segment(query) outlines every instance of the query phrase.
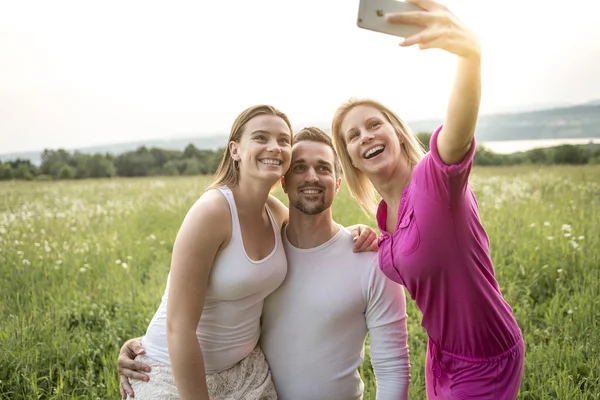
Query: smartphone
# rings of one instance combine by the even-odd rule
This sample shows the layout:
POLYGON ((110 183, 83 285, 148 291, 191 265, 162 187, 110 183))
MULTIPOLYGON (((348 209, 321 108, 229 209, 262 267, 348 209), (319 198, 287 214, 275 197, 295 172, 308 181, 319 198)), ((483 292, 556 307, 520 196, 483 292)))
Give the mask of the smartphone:
POLYGON ((414 11, 425 11, 414 4, 403 1, 391 0, 360 0, 357 23, 357 26, 360 28, 404 38, 411 36, 423 30, 423 26, 412 24, 388 23, 385 18, 385 14, 388 13, 414 11))

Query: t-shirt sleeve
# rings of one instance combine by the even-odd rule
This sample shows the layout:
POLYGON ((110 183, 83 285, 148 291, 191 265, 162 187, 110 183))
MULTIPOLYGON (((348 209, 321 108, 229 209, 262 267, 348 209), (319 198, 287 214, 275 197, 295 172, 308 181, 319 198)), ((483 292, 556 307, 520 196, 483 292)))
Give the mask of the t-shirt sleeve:
POLYGON ((370 278, 366 312, 366 322, 370 338, 370 349, 371 359, 376 379, 378 400, 403 400, 408 399, 410 376, 410 369, 408 343, 406 304, 405 294, 402 286, 386 278, 378 265, 374 265, 370 278))
POLYGON ((463 160, 456 164, 448 165, 441 160, 438 150, 438 136, 443 126, 439 126, 433 133, 430 140, 430 150, 416 166, 413 173, 413 178, 416 185, 419 189, 425 191, 427 196, 433 200, 452 203, 464 194, 468 183, 468 179, 473 163, 476 147, 475 138, 473 138, 470 148, 463 160))

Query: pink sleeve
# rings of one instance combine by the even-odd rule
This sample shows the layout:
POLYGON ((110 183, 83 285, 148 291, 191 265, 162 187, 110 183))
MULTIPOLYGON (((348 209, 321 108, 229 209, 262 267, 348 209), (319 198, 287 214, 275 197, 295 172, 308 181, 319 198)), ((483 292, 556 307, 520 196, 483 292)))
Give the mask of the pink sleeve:
POLYGON ((430 150, 420 162, 416 166, 413 174, 413 178, 417 187, 421 190, 425 191, 426 195, 436 201, 451 202, 461 197, 465 190, 472 165, 476 147, 475 138, 473 138, 470 148, 462 161, 458 164, 446 165, 441 159, 438 152, 437 143, 437 138, 443 126, 439 126, 434 132, 431 137, 430 144, 430 150))

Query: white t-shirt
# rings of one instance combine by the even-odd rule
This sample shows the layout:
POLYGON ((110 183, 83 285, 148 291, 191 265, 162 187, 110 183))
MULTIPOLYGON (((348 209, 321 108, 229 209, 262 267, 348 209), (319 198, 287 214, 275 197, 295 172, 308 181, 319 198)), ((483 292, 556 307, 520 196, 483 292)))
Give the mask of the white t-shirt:
POLYGON ((290 244, 284 232, 282 237, 288 261, 288 272, 281 286, 265 299, 262 318, 261 346, 269 363, 279 399, 284 400, 339 400, 361 399, 364 387, 358 371, 363 361, 365 335, 370 332, 370 351, 377 382, 377 398, 383 400, 407 399, 409 384, 409 361, 406 320, 406 301, 403 287, 386 278, 380 270, 376 252, 352 253, 353 242, 349 231, 343 228, 330 240, 314 249, 299 249, 290 244))

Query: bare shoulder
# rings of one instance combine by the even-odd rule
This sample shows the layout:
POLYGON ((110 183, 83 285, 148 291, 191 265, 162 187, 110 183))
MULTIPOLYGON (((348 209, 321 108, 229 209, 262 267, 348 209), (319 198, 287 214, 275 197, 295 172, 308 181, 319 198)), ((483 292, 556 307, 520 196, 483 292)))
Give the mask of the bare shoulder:
POLYGON ((221 192, 217 190, 209 190, 202 195, 191 207, 185 217, 181 227, 180 234, 186 236, 189 240, 209 238, 212 243, 218 242, 220 248, 227 243, 231 233, 231 213, 229 204, 227 200, 221 192))
POLYGON ((274 196, 270 194, 267 199, 266 203, 273 215, 279 228, 280 228, 288 222, 289 216, 289 211, 287 207, 280 200, 274 196))

